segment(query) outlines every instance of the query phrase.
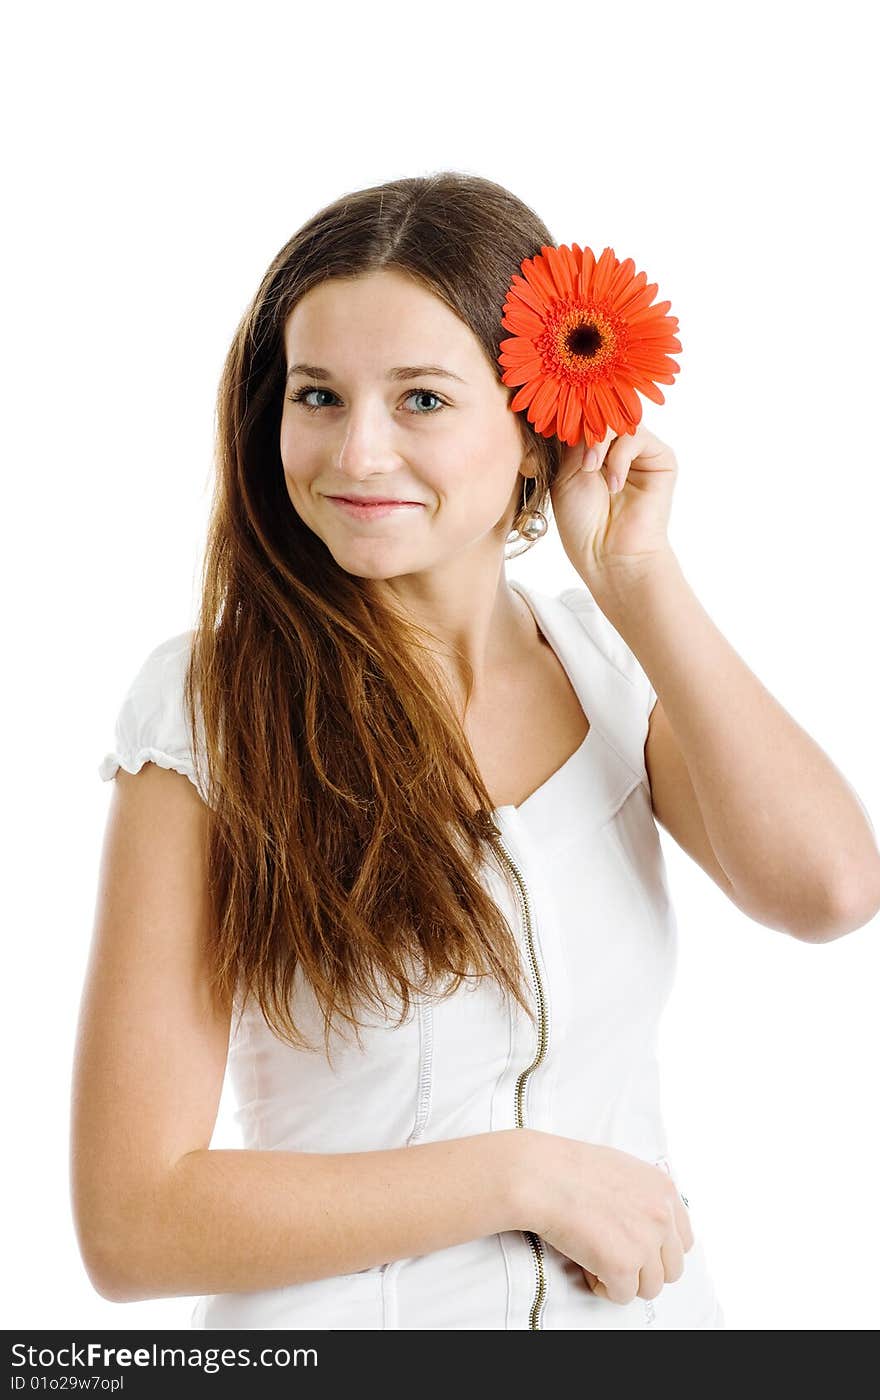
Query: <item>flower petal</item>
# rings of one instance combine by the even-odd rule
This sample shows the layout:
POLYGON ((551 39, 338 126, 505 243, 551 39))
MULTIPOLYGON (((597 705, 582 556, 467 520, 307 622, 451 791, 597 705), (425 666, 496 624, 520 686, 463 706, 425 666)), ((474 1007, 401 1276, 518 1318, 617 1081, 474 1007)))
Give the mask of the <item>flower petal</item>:
POLYGON ((531 339, 522 337, 514 337, 501 341, 499 345, 500 357, 507 363, 520 363, 525 360, 534 358, 537 352, 531 339))
POLYGON ((592 441, 595 443, 603 440, 608 426, 603 415, 603 411, 594 386, 588 386, 584 399, 584 413, 592 441))
POLYGON ((636 313, 648 306, 656 294, 658 287, 657 283, 647 284, 645 274, 640 274, 641 284, 637 285, 639 279, 636 279, 629 290, 623 294, 613 309, 616 314, 621 316, 628 320, 636 313))
POLYGON ((509 304, 509 308, 502 320, 502 324, 517 335, 534 339, 543 334, 546 327, 543 319, 529 307, 522 303, 509 304))
POLYGON ((534 397, 544 381, 542 377, 537 377, 528 382, 514 397, 509 404, 509 408, 514 411, 518 411, 529 406, 534 397))
POLYGON ((548 305, 558 298, 552 279, 547 270, 544 259, 540 255, 523 263, 523 267, 527 279, 543 298, 548 305))
POLYGON ((566 300, 572 298, 574 286, 569 267, 564 257, 555 247, 547 246, 543 250, 547 268, 556 289, 556 295, 561 299, 566 300))
POLYGON ((638 422, 641 416, 641 405, 637 394, 628 377, 617 373, 612 380, 612 390, 616 393, 624 411, 631 420, 638 422))
POLYGON ((616 435, 625 435, 629 430, 629 424, 622 413, 619 401, 611 386, 603 381, 596 384, 596 398, 598 407, 605 424, 612 429, 616 435))
POLYGON ((584 248, 583 253, 578 288, 578 295, 585 299, 590 295, 595 267, 595 256, 590 248, 584 248))
POLYGON ((668 300, 640 310, 628 316, 628 320, 634 324, 653 319, 657 315, 668 310, 672 303, 668 300))
POLYGON ((505 369, 501 377, 504 384, 511 387, 523 384, 527 382, 534 377, 534 370, 528 367, 511 366, 505 369))
POLYGON ((514 305, 519 301, 523 302, 537 314, 542 317, 545 310, 545 302, 538 292, 520 274, 514 274, 508 294, 508 300, 514 305))
POLYGON ((613 277, 617 262, 613 250, 607 246, 603 251, 596 266, 591 288, 591 294, 598 300, 603 300, 606 296, 613 277))
POLYGON ((541 431, 555 414, 558 390, 557 382, 552 379, 544 378, 530 406, 529 418, 541 431))
POLYGON ((646 384, 641 388, 641 392, 647 397, 659 405, 663 405, 666 401, 662 391, 652 384, 646 384))
POLYGON ((612 305, 616 303, 621 294, 631 283, 635 269, 635 264, 633 258, 629 258, 619 263, 612 277, 608 293, 609 299, 612 305))
POLYGON ((559 413, 559 428, 558 435, 570 445, 575 445, 579 437, 582 420, 581 400, 577 387, 572 384, 568 384, 562 400, 559 413))
POLYGON ((571 279, 571 290, 569 295, 576 296, 582 257, 581 251, 577 244, 573 245, 561 245, 558 251, 565 260, 568 267, 571 279))

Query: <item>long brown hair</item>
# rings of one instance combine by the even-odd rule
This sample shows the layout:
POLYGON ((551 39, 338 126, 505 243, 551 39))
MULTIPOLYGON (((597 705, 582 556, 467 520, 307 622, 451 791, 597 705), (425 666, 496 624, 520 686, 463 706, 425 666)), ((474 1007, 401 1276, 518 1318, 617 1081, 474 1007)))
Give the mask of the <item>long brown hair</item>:
MULTIPOLYGON (((350 1024, 360 1039, 357 1007, 371 1006, 387 1017, 396 1001, 403 1024, 414 993, 451 995, 466 977, 492 977, 533 1017, 515 934, 475 871, 491 843, 491 800, 453 706, 424 661, 437 639, 379 597, 369 581, 346 573, 291 506, 282 469, 279 440, 286 368, 283 334, 286 319, 303 294, 326 278, 400 268, 442 299, 471 328, 500 379, 501 313, 511 275, 553 237, 534 212, 505 188, 489 180, 454 171, 397 180, 343 195, 311 217, 275 256, 236 331, 222 373, 217 397, 216 474, 185 698, 194 752, 209 793, 208 865, 212 915, 212 991, 227 1004, 254 996, 274 1033, 294 1046, 312 1047, 292 1016, 291 994, 297 972, 309 982, 323 1016, 326 1051, 332 1026, 350 1024)), ((525 510, 545 506, 561 450, 558 440, 538 435, 520 412, 517 421, 536 468, 525 510)))

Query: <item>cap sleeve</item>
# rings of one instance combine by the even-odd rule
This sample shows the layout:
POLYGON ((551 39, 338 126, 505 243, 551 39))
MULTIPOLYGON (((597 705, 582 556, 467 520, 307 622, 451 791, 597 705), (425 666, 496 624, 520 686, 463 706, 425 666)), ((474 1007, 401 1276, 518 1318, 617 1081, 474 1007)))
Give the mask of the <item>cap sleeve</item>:
POLYGON ((651 713, 657 699, 657 693, 635 654, 602 611, 587 588, 569 589, 559 596, 590 639, 589 665, 592 675, 594 712, 589 718, 596 719, 612 747, 650 792, 650 784, 645 753, 651 713))
POLYGON ((566 590, 561 596, 562 600, 577 616, 611 665, 629 681, 638 697, 639 708, 646 719, 650 716, 658 696, 640 662, 635 654, 602 611, 587 587, 566 590))
POLYGON ((116 718, 113 745, 97 768, 102 781, 113 779, 120 768, 135 775, 147 761, 187 776, 204 799, 204 792, 197 776, 184 705, 184 683, 193 633, 185 632, 163 642, 147 656, 128 688, 116 718))

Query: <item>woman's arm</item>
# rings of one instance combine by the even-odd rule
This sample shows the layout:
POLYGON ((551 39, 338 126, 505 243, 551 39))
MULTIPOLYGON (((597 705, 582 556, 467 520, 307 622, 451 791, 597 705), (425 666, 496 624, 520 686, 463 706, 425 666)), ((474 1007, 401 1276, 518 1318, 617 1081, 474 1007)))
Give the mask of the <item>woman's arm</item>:
POLYGON ((208 994, 205 808, 188 778, 147 763, 137 776, 120 770, 115 781, 99 881, 96 922, 82 1000, 72 1087, 71 1182, 74 1219, 85 1267, 96 1290, 113 1301, 227 1291, 257 1291, 361 1269, 421 1254, 518 1226, 526 1134, 514 1129, 410 1147, 342 1154, 210 1149, 226 1067, 231 1008, 214 1005, 208 994))
MULTIPOLYGON (((810 940, 826 940, 867 923, 880 908, 880 854, 871 821, 854 790, 819 745, 795 721, 752 672, 709 617, 687 581, 671 549, 648 569, 616 584, 610 573, 605 587, 594 578, 589 585, 605 615, 638 658, 656 692, 671 733, 665 745, 678 767, 683 759, 691 783, 676 790, 694 793, 700 814, 678 813, 671 825, 695 827, 700 820, 720 867, 733 886, 733 898, 756 919, 810 940)), ((663 749, 650 744, 645 756, 654 762, 648 774, 662 808, 673 782, 658 765, 663 749)))
POLYGON ((134 1201, 112 1259, 94 1284, 104 1296, 117 1301, 218 1292, 263 1290, 373 1267, 388 1261, 417 1256, 519 1226, 519 1147, 526 1142, 520 1130, 512 1129, 386 1150, 339 1154, 201 1149, 185 1154, 139 1205, 134 1201))
POLYGON ((811 941, 825 941, 865 924, 880 910, 880 854, 873 826, 857 795, 825 753, 762 685, 709 617, 689 585, 668 540, 668 525, 678 468, 674 450, 638 421, 631 433, 618 434, 609 426, 604 439, 585 452, 583 441, 564 448, 551 492, 555 521, 565 552, 608 620, 639 661, 658 697, 659 726, 644 755, 650 784, 659 799, 660 821, 684 839, 684 846, 739 906, 759 921, 811 941))

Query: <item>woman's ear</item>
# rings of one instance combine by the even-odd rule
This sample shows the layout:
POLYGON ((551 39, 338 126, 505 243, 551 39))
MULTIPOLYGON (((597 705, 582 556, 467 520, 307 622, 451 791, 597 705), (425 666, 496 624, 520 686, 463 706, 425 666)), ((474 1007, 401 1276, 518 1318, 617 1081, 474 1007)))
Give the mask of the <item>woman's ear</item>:
POLYGON ((526 441, 520 463, 520 471, 522 475, 529 477, 536 476, 538 471, 538 456, 534 442, 530 441, 526 441))

